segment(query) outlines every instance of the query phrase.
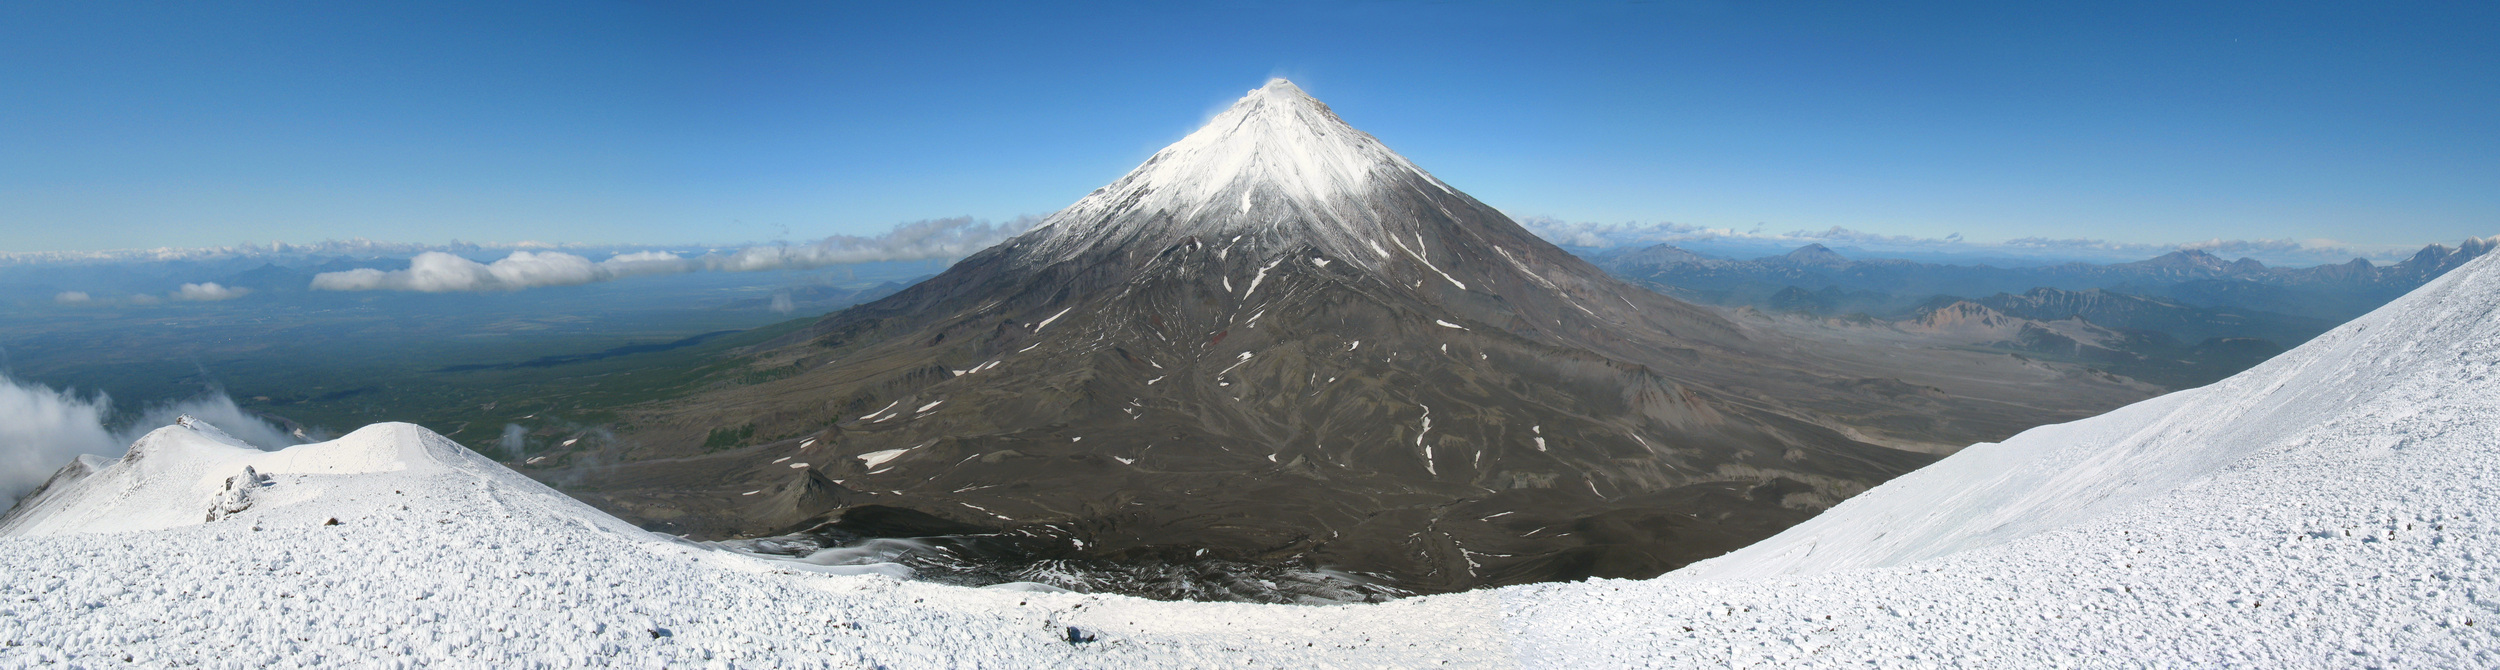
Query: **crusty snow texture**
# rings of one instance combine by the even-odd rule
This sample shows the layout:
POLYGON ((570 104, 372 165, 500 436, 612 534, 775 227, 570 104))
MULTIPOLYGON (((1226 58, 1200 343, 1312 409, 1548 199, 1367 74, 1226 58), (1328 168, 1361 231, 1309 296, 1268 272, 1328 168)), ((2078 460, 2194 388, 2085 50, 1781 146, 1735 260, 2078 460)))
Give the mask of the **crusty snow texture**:
POLYGON ((2500 256, 2482 258, 2376 312, 2228 381, 1970 449, 1862 495, 1763 543, 1655 580, 1547 584, 1368 605, 1306 607, 1152 602, 1120 597, 982 590, 808 571, 639 531, 415 426, 383 423, 328 442, 259 453, 198 422, 161 429, 134 444, 129 457, 78 477, 73 469, 0 528, 0 666, 138 666, 759 667, 1935 667, 2500 667, 2500 534, 2492 514, 2500 503, 2500 256))

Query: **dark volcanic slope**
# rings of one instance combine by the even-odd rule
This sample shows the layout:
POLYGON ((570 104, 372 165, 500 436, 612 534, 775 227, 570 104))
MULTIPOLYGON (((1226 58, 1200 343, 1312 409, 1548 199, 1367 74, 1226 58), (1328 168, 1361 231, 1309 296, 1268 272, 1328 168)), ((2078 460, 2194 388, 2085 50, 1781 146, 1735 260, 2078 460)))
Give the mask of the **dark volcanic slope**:
POLYGON ((1798 369, 1787 350, 1699 308, 1622 284, 1419 170, 1281 79, 1254 92, 1199 131, 1029 232, 886 299, 838 313, 753 354, 750 380, 647 409, 631 426, 642 442, 740 448, 602 470, 585 496, 646 522, 708 534, 773 532, 858 504, 894 505, 984 525, 1055 522, 1103 557, 1209 549, 1231 558, 1290 560, 1381 575, 1420 592, 1591 575, 1646 576, 1746 544, 1933 457, 1874 444, 1931 444, 1999 437, 2040 418, 1910 384, 1798 369), (1889 433, 1883 416, 1924 417, 1889 433))

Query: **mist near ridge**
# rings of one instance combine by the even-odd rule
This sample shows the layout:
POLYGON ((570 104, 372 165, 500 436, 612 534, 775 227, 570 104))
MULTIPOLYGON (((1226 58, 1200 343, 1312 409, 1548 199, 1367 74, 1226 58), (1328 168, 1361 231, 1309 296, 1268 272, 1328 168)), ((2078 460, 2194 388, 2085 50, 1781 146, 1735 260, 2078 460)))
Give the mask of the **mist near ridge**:
POLYGON ((78 455, 117 457, 136 439, 185 415, 203 419, 239 439, 265 449, 281 448, 299 443, 287 430, 244 411, 224 392, 214 392, 190 399, 149 407, 130 420, 114 426, 112 400, 102 393, 82 396, 75 391, 21 382, 0 372, 0 497, 14 502, 78 455))

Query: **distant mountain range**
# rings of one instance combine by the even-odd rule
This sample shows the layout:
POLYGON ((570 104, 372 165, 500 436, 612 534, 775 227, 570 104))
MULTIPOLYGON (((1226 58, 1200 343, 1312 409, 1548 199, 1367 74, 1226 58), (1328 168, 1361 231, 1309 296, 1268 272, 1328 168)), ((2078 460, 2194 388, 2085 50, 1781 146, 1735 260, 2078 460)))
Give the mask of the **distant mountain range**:
POLYGON ((2250 257, 2229 261, 2199 250, 2183 250, 2142 261, 2104 265, 2079 262, 2028 268, 1938 264, 1886 259, 1852 260, 1816 243, 1782 255, 1746 260, 1715 258, 1665 244, 1594 256, 1593 262, 1621 278, 1691 301, 1774 313, 1894 324, 1906 332, 1931 334, 1955 344, 2028 352, 2086 364, 2172 388, 2195 386, 2228 376, 2383 304, 2491 250, 2500 238, 2469 238, 2456 247, 2432 244, 2404 261, 2379 267, 2366 260, 2304 268, 2269 267, 2250 257), (2076 327, 2053 328, 2044 324, 2075 320, 2106 334, 2075 339, 2076 327), (2007 329, 2005 339, 1973 341, 1973 334, 2007 329))
POLYGON ((2181 250, 2143 261, 2103 265, 2078 262, 2024 268, 1939 264, 1887 259, 1853 260, 1815 243, 1783 255, 1747 260, 1713 258, 1665 244, 1593 256, 1592 261, 1618 276, 1685 298, 1714 304, 1765 306, 1788 289, 1841 296, 1833 308, 1895 316, 1927 305, 1934 296, 1981 296, 2047 287, 2075 291, 2095 289, 2166 299, 2193 306, 2275 312, 2342 323, 2489 251, 2500 238, 2471 238, 2456 247, 2431 244, 2405 261, 2381 267, 2361 258, 2343 264, 2298 268, 2269 267, 2253 258, 2226 260, 2200 250, 2181 250))

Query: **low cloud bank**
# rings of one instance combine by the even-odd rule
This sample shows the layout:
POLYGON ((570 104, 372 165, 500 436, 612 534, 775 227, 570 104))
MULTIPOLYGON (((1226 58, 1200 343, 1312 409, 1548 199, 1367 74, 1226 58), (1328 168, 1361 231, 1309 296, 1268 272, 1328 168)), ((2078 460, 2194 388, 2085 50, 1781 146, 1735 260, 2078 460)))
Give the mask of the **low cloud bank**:
POLYGON ((964 257, 1026 231, 1040 219, 1028 216, 1000 224, 963 217, 917 221, 899 225, 887 234, 875 237, 835 236, 804 245, 758 245, 725 254, 704 257, 707 270, 746 271, 788 268, 803 268, 854 263, 964 257))
POLYGON ((0 252, 0 266, 55 264, 104 264, 142 262, 209 261, 243 259, 267 259, 274 260, 346 256, 409 255, 425 251, 452 251, 475 252, 493 249, 526 249, 555 248, 559 246, 536 242, 523 242, 503 244, 480 244, 455 241, 442 245, 372 241, 364 238, 353 238, 346 240, 330 240, 308 244, 271 243, 266 245, 249 243, 229 246, 194 247, 167 247, 81 251, 0 252))
POLYGON ((1997 256, 2102 262, 2140 260, 2180 250, 2200 250, 2227 258, 2252 257, 2274 265, 2341 263, 2360 257, 2383 263, 2404 259, 2420 247, 2355 245, 2328 239, 2211 240, 2174 244, 2126 243, 2098 239, 2030 237, 1994 242, 1969 241, 1957 233, 1939 238, 1881 234, 1839 227, 1784 232, 1714 228, 1669 222, 1608 224, 1564 221, 1548 217, 1525 217, 1518 221, 1530 231, 1558 245, 1589 248, 1662 244, 1703 246, 1792 248, 1812 244, 1874 252, 1997 256))
POLYGON ((973 253, 1027 230, 1039 219, 1027 216, 1001 224, 961 217, 905 223, 877 237, 835 236, 807 244, 760 245, 690 257, 659 251, 621 253, 600 262, 560 251, 515 251, 503 259, 484 264, 446 252, 430 251, 416 255, 406 270, 359 269, 318 274, 310 286, 317 290, 350 291, 387 290, 429 292, 484 291, 585 284, 643 275, 706 271, 748 271, 807 268, 855 263, 961 257, 973 253))
POLYGON ((214 282, 205 283, 184 283, 172 296, 178 299, 197 301, 215 301, 235 298, 250 293, 250 288, 226 287, 214 282))
POLYGON ((102 394, 85 396, 40 385, 23 383, 0 374, 0 498, 12 502, 28 493, 77 455, 119 456, 134 441, 150 431, 172 423, 177 416, 188 415, 201 419, 237 438, 263 448, 280 448, 298 443, 288 432, 243 410, 222 393, 151 408, 125 426, 114 428, 108 422, 113 413, 110 399, 102 394))
POLYGON ((144 293, 132 294, 118 298, 109 298, 100 299, 85 291, 65 291, 54 295, 52 299, 55 303, 63 305, 104 305, 118 303, 137 305, 152 305, 171 300, 208 302, 234 299, 252 293, 251 289, 243 287, 227 287, 215 282, 181 284, 179 288, 162 296, 144 293))
POLYGON ((636 275, 684 271, 686 260, 668 252, 640 252, 621 254, 596 264, 581 256, 559 252, 518 251, 492 263, 480 263, 445 252, 424 252, 413 258, 407 270, 358 269, 318 274, 311 283, 312 289, 342 291, 387 290, 433 292, 508 290, 542 286, 576 285, 636 275))

